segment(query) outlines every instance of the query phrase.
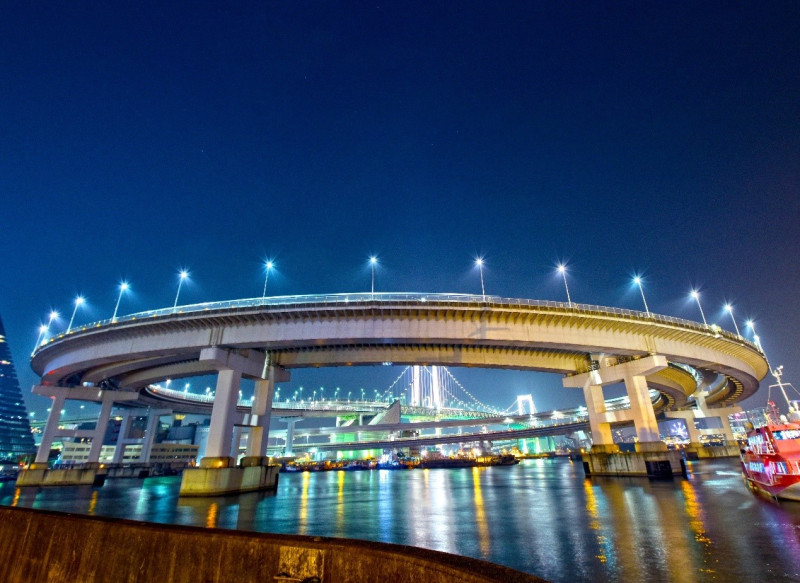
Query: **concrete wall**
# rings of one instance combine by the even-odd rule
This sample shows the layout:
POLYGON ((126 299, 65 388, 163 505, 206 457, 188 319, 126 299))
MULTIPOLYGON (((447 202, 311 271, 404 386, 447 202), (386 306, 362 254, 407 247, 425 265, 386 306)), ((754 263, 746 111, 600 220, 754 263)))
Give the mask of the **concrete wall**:
POLYGON ((167 581, 174 583, 216 582, 220 583, 298 581, 315 576, 323 583, 349 583, 377 581, 442 583, 456 581, 471 583, 498 581, 506 583, 535 583, 543 580, 501 566, 449 554, 398 545, 338 539, 265 534, 156 524, 0 506, 0 580, 9 583, 26 583, 30 581, 67 582, 134 582, 167 581))

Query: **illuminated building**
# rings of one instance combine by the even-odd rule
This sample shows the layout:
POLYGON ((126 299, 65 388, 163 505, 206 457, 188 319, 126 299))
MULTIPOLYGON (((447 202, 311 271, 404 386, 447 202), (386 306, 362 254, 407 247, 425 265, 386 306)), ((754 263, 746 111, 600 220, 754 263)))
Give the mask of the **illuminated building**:
POLYGON ((0 319, 0 461, 17 461, 22 457, 36 452, 26 409, 13 363, 10 349, 6 339, 2 319, 0 319))

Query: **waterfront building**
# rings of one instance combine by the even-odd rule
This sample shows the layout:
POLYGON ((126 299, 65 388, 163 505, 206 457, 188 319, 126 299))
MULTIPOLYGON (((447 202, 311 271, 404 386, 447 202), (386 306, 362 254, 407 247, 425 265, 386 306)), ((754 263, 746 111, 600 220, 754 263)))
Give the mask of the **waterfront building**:
MULTIPOLYGON (((147 463, 154 465, 175 466, 180 469, 196 462, 198 451, 198 446, 193 444, 173 443, 162 442, 153 444, 147 463)), ((64 441, 61 456, 61 464, 69 465, 87 462, 91 446, 91 442, 71 441, 64 441)), ((129 444, 124 447, 122 463, 128 464, 141 462, 142 444, 129 444)), ((116 445, 102 445, 99 462, 105 464, 112 463, 116 449, 116 445)))
POLYGON ((0 319, 0 462, 16 462, 25 457, 35 454, 36 450, 26 409, 19 384, 11 353, 1 318, 0 319))

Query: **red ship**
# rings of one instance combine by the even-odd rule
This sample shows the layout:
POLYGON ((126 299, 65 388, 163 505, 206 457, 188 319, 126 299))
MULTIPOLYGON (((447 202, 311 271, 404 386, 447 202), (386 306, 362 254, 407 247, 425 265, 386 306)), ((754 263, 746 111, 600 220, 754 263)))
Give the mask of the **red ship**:
POLYGON ((800 412, 797 401, 789 401, 784 388, 791 385, 781 382, 782 366, 771 372, 777 380, 777 384, 769 387, 779 387, 789 406, 789 417, 777 414, 774 406, 761 417, 765 424, 752 428, 747 434, 747 445, 742 455, 742 469, 744 478, 751 489, 765 495, 776 498, 800 501, 800 412))

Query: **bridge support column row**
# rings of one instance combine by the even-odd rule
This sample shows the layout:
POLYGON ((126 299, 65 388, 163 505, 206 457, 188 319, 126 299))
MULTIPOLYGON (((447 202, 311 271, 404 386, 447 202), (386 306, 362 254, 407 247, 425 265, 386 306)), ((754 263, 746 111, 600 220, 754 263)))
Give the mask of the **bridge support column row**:
POLYGON ((108 469, 108 478, 144 478, 150 476, 150 457, 157 431, 159 419, 166 415, 171 415, 173 411, 169 409, 160 409, 156 410, 148 408, 149 409, 127 409, 123 411, 112 463, 108 469), (136 417, 147 417, 147 425, 144 436, 140 438, 129 438, 128 435, 130 430, 131 420, 136 417), (126 447, 132 445, 142 445, 137 461, 126 463, 125 456, 126 447))
POLYGON ((668 452, 666 445, 661 441, 647 383, 646 377, 667 367, 666 357, 654 355, 648 357, 608 366, 604 366, 586 373, 564 378, 563 383, 565 387, 579 387, 583 389, 592 433, 593 444, 590 452, 584 456, 584 467, 587 474, 612 475, 646 475, 650 476, 671 475, 677 471, 684 472, 679 452, 668 452), (613 441, 611 424, 626 421, 633 421, 637 436, 636 453, 624 454, 613 441), (631 408, 624 410, 608 411, 603 394, 603 386, 624 381, 631 408))
POLYGON ((138 398, 138 392, 112 391, 86 387, 63 387, 34 385, 32 393, 51 397, 53 401, 34 462, 26 469, 21 471, 17 481, 18 486, 102 484, 105 476, 104 472, 98 472, 100 455, 111 412, 115 402, 130 401, 138 398), (73 468, 49 469, 48 458, 53 443, 56 437, 87 438, 91 440, 90 450, 85 463, 73 468), (94 430, 59 429, 61 411, 68 399, 99 402, 102 407, 94 430))
POLYGON ((201 350, 200 360, 212 363, 218 371, 218 375, 205 456, 200 460, 199 467, 184 470, 180 492, 181 496, 206 496, 276 488, 279 466, 270 464, 266 455, 266 448, 275 382, 288 380, 288 372, 270 364, 269 355, 256 351, 240 352, 212 347, 201 350), (242 376, 257 379, 250 413, 237 423, 240 418, 236 408, 242 376), (238 468, 232 455, 234 425, 250 427, 250 432, 247 454, 238 468))

